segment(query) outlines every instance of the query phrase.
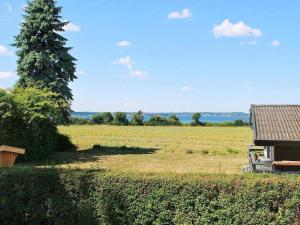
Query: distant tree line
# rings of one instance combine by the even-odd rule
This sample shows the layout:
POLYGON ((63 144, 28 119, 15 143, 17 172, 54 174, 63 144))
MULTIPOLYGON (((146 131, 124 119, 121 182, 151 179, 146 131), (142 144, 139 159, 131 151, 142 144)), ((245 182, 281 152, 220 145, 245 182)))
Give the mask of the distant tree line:
POLYGON ((176 115, 170 115, 169 117, 165 117, 158 115, 154 115, 150 117, 146 122, 144 114, 141 110, 137 112, 132 114, 130 121, 127 116, 127 113, 123 112, 118 112, 114 113, 108 112, 94 114, 91 118, 71 117, 70 124, 77 125, 105 125, 128 126, 130 125, 135 126, 180 126, 184 125, 197 126, 247 126, 250 124, 241 120, 236 120, 232 122, 214 123, 201 122, 201 113, 194 113, 192 116, 192 122, 189 124, 183 124, 180 120, 176 115))

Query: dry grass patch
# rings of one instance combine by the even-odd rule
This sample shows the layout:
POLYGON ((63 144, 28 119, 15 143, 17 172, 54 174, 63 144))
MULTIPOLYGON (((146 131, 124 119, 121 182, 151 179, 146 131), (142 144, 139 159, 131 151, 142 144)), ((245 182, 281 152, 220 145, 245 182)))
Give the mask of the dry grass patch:
POLYGON ((53 158, 55 163, 65 166, 69 166, 83 168, 104 168, 112 170, 124 171, 147 172, 171 172, 186 173, 184 172, 236 173, 240 172, 242 165, 247 163, 247 147, 251 142, 252 134, 250 128, 240 127, 134 127, 104 126, 61 126, 59 129, 61 133, 69 135, 73 143, 78 146, 79 152, 75 153, 62 153, 58 154, 53 158))

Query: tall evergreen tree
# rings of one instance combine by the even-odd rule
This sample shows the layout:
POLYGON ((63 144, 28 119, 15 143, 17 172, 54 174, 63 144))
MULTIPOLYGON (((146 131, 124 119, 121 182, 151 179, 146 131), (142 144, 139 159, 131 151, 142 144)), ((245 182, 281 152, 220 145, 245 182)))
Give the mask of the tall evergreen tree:
POLYGON ((66 46, 67 39, 60 35, 64 30, 64 26, 69 22, 64 22, 60 14, 62 8, 56 6, 56 0, 33 0, 28 2, 28 4, 25 9, 24 21, 21 25, 21 30, 18 36, 15 37, 15 42, 13 45, 18 48, 17 55, 19 58, 17 64, 17 71, 20 78, 17 83, 17 87, 27 87, 34 86, 43 88, 47 88, 52 91, 59 94, 59 96, 70 103, 72 99, 72 92, 68 85, 72 81, 76 79, 75 72, 76 72, 75 63, 76 59, 69 54, 70 48, 66 46))

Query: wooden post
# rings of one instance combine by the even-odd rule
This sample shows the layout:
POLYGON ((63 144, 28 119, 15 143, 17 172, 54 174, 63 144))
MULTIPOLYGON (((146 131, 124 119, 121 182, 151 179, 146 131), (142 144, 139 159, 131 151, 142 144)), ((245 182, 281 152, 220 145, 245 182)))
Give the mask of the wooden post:
POLYGON ((16 158, 18 154, 24 154, 25 152, 25 150, 21 148, 18 148, 9 146, 1 145, 0 148, 0 167, 12 167, 14 164, 16 158))

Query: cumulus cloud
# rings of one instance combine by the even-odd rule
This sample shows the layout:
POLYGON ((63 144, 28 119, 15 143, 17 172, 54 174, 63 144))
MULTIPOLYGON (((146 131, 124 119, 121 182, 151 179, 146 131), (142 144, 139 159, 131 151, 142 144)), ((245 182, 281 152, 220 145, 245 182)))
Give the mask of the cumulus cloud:
POLYGON ((187 91, 191 91, 195 89, 194 88, 190 86, 184 86, 180 88, 182 89, 180 90, 187 92, 187 91))
POLYGON ((138 70, 133 67, 133 66, 135 63, 131 58, 130 56, 125 56, 127 57, 122 57, 114 61, 113 64, 123 65, 127 67, 130 76, 136 78, 144 78, 148 77, 148 72, 144 70, 138 70))
POLYGON ((3 45, 0 45, 0 55, 6 55, 4 56, 11 55, 14 53, 8 49, 8 48, 3 45))
POLYGON ((192 15, 191 11, 187 8, 186 8, 181 11, 174 11, 169 13, 168 18, 169 19, 182 19, 191 18, 192 16, 192 15))
POLYGON ((121 41, 117 43, 116 42, 116 46, 121 47, 127 47, 131 45, 132 44, 128 41, 125 40, 121 41))
POLYGON ((276 40, 273 40, 272 42, 272 46, 276 47, 280 46, 280 41, 276 40))
POLYGON ((0 70, 0 79, 8 79, 14 76, 14 73, 12 72, 1 72, 0 70))
POLYGON ((131 70, 130 73, 131 77, 133 77, 144 78, 148 76, 148 75, 147 71, 143 70, 131 70))
POLYGON ((126 67, 130 70, 132 70, 133 66, 134 62, 135 63, 131 58, 130 56, 125 56, 127 57, 122 57, 118 59, 113 62, 115 64, 128 66, 126 67))
POLYGON ((74 32, 79 32, 80 30, 80 26, 77 25, 71 22, 70 22, 63 27, 63 28, 65 31, 74 32))
POLYGON ((11 4, 7 3, 5 3, 6 6, 9 12, 11 12, 13 9, 11 4))
POLYGON ((232 23, 227 19, 222 22, 222 23, 214 25, 214 27, 212 30, 213 33, 216 38, 223 37, 241 37, 245 36, 252 37, 258 37, 262 36, 262 32, 261 30, 257 28, 253 28, 241 21, 236 23, 232 23))

